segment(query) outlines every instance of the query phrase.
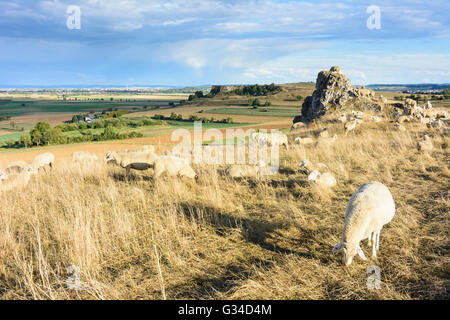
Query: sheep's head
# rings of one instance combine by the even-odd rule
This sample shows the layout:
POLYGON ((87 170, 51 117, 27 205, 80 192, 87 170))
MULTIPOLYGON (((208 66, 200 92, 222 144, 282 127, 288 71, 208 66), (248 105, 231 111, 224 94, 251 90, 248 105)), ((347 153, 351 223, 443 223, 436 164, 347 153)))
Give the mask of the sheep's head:
POLYGON ((37 169, 34 167, 30 165, 31 166, 27 166, 24 170, 27 174, 33 175, 37 175, 39 173, 38 169, 37 169))
POLYGON ((358 254, 362 260, 367 260, 367 259, 359 244, 359 243, 340 242, 340 243, 335 246, 332 251, 334 253, 338 251, 343 251, 343 255, 342 262, 345 266, 350 266, 352 262, 354 257, 358 254))
POLYGON ((0 170, 0 181, 2 181, 8 179, 8 176, 4 171, 0 170))
POLYGON ((118 162, 116 160, 117 153, 114 151, 109 151, 106 153, 105 160, 108 163, 114 163, 118 162))
POLYGON ((306 168, 310 167, 311 163, 309 160, 305 159, 303 160, 302 160, 300 164, 298 166, 301 168, 306 168))

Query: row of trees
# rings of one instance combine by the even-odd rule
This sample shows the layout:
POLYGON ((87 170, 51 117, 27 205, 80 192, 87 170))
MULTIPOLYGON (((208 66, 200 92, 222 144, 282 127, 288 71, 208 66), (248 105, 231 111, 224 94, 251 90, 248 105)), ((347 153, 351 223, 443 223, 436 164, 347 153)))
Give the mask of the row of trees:
POLYGON ((196 99, 207 98, 212 97, 212 95, 210 94, 204 95, 203 91, 196 91, 194 94, 189 96, 188 101, 192 101, 196 99))
POLYGON ((196 115, 190 115, 188 119, 183 119, 183 116, 180 114, 176 114, 172 112, 170 116, 166 116, 158 114, 155 114, 151 119, 162 120, 182 121, 189 122, 200 121, 204 123, 228 123, 226 124, 234 123, 232 118, 231 117, 220 120, 216 119, 213 117, 209 118, 209 119, 205 117, 200 117, 196 115))
POLYGON ((443 95, 430 95, 432 96, 417 94, 412 94, 404 96, 403 95, 399 96, 394 96, 394 99, 399 100, 403 100, 407 98, 413 99, 414 100, 418 102, 426 102, 430 100, 439 100, 450 99, 450 88, 448 88, 443 90, 443 95))
POLYGON ((60 144, 65 144, 95 141, 101 141, 142 137, 144 134, 135 131, 127 132, 120 132, 118 128, 110 124, 105 127, 102 133, 95 133, 91 130, 81 130, 79 135, 69 136, 65 135, 61 127, 59 126, 52 128, 48 122, 38 122, 35 126, 28 134, 24 134, 20 136, 19 140, 16 141, 12 140, 7 141, 6 144, 9 147, 23 147, 27 148, 37 146, 60 144))
MULTIPOLYGON (((249 99, 248 102, 248 106, 253 106, 254 108, 257 107, 262 106, 262 105, 259 99, 257 98, 253 99, 249 99)), ((271 102, 267 100, 266 100, 264 104, 265 107, 271 106, 271 102)))
POLYGON ((257 85, 259 84, 245 86, 241 88, 238 88, 233 91, 234 94, 239 95, 261 96, 266 96, 269 94, 273 94, 278 92, 281 91, 281 87, 276 85, 272 83, 273 84, 267 85, 257 85))

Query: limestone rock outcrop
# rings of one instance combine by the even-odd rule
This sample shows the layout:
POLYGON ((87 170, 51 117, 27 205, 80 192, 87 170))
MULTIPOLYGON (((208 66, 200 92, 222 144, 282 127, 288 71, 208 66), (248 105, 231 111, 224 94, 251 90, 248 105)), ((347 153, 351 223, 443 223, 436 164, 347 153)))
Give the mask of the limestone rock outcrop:
POLYGON ((381 109, 380 103, 379 99, 375 99, 375 93, 371 90, 363 87, 359 88, 352 86, 350 81, 344 74, 340 73, 340 69, 338 66, 334 66, 328 71, 320 71, 317 77, 316 84, 316 89, 311 96, 308 96, 304 101, 302 108, 302 115, 294 118, 294 123, 301 122, 309 122, 322 116, 332 107, 336 107, 338 109, 344 109, 348 106, 353 106, 354 103, 359 104, 365 103, 370 108, 381 109))

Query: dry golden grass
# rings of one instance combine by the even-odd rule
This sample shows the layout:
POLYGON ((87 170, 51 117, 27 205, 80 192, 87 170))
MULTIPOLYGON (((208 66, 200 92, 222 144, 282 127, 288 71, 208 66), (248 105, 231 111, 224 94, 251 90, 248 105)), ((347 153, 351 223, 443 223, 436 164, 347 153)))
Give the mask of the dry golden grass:
MULTIPOLYGON (((448 299, 449 279, 449 201, 448 138, 432 131, 435 150, 429 154, 418 154, 415 143, 427 129, 415 127, 404 133, 394 131, 392 123, 362 125, 354 134, 343 136, 343 125, 328 123, 329 131, 340 134, 337 142, 330 146, 293 147, 290 151, 281 151, 280 173, 261 181, 249 179, 237 181, 221 176, 215 167, 196 168, 200 177, 198 182, 177 178, 152 181, 150 172, 138 173, 128 181, 120 168, 102 167, 87 173, 72 167, 60 167, 33 180, 25 189, 0 194, 0 299, 173 299, 448 299), (350 197, 362 184, 373 180, 381 181, 390 188, 397 206, 396 217, 381 233, 381 247, 378 260, 364 262, 357 258, 349 269, 340 265, 341 256, 331 254, 332 247, 340 241, 346 204, 350 197), (308 185, 306 176, 296 166, 303 158, 327 164, 338 180, 338 186, 330 192, 308 185), (366 286, 366 268, 374 263, 381 268, 382 290, 368 290, 366 286), (67 270, 71 264, 81 269, 81 291, 66 288, 67 270)), ((362 249, 370 253, 367 244, 362 243, 362 249)), ((290 136, 291 141, 297 136, 306 132, 290 136)))

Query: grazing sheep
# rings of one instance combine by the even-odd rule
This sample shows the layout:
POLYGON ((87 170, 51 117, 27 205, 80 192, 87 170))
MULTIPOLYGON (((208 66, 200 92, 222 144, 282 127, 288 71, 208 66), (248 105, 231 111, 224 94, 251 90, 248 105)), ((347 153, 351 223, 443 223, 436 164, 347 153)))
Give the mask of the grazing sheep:
POLYGON ((259 132, 253 132, 250 136, 251 141, 255 142, 259 145, 266 144, 269 146, 275 145, 273 144, 278 143, 278 145, 283 146, 287 149, 289 149, 288 143, 288 139, 287 135, 280 133, 277 135, 268 134, 259 132))
POLYGON ((362 122, 361 120, 357 119, 350 121, 346 123, 345 123, 344 127, 345 133, 346 134, 350 132, 353 132, 357 126, 358 125, 362 122))
POLYGON ((154 164, 156 159, 158 159, 158 156, 152 153, 148 152, 125 152, 109 151, 106 155, 105 160, 109 163, 113 163, 122 167, 126 169, 127 176, 129 176, 131 169, 143 171, 151 168, 154 164))
POLYGON ((367 239, 370 246, 372 243, 372 257, 376 259, 376 253, 379 248, 379 243, 380 233, 383 226, 391 221, 395 214, 395 203, 389 190, 386 186, 379 182, 370 182, 363 185, 351 198, 347 206, 342 241, 333 248, 333 253, 339 250, 344 251, 343 262, 347 267, 351 264, 354 257, 357 253, 363 260, 367 260, 360 246, 361 241, 367 239))
POLYGON ((98 157, 94 154, 82 151, 77 151, 72 154, 72 162, 75 164, 80 164, 78 165, 85 164, 91 164, 95 163, 99 161, 98 157))
POLYGON ((402 115, 404 116, 400 116, 397 120, 398 123, 400 124, 404 122, 408 122, 412 120, 411 119, 410 116, 402 115))
POLYGON ((5 180, 8 179, 8 175, 4 171, 0 169, 0 183, 5 180))
POLYGON ((260 167, 258 173, 258 174, 260 177, 267 176, 271 176, 277 174, 279 172, 278 168, 271 166, 269 167, 260 167))
POLYGON ((422 152, 426 151, 430 151, 433 150, 433 145, 431 139, 428 135, 426 135, 423 137, 423 141, 419 141, 417 144, 417 147, 418 151, 422 151, 422 152))
POLYGON ((51 153, 45 153, 35 157, 31 164, 31 165, 33 168, 38 170, 47 168, 47 165, 51 170, 54 166, 55 156, 51 153))
POLYGON ((314 140, 313 139, 308 137, 306 138, 297 137, 295 140, 296 145, 297 144, 306 145, 314 143, 314 140))
POLYGON ((431 119, 427 117, 419 116, 419 120, 421 124, 429 124, 431 121, 431 119))
POLYGON ((24 161, 17 161, 10 164, 6 167, 5 172, 8 174, 15 174, 23 172, 30 164, 24 161))
POLYGON ((279 134, 274 136, 270 135, 267 136, 267 141, 269 146, 271 146, 277 143, 278 143, 279 146, 283 146, 288 150, 289 150, 288 139, 287 135, 280 133, 279 134))
POLYGON ((294 131, 302 128, 306 128, 306 124, 302 122, 296 122, 298 123, 294 123, 292 126, 290 131, 294 131))
POLYGON ((327 128, 323 128, 321 132, 319 133, 319 137, 322 138, 327 138, 329 137, 329 133, 327 128))
POLYGON ((428 127, 433 128, 438 128, 438 129, 443 127, 444 126, 444 122, 440 120, 436 120, 434 121, 429 123, 428 126, 428 127))
POLYGON ((191 179, 197 178, 196 172, 192 169, 187 160, 178 157, 168 156, 161 156, 154 161, 154 178, 157 179, 163 174, 165 173, 169 176, 183 176, 187 177, 191 179))
POLYGON ((362 120, 364 116, 364 113, 361 111, 356 111, 352 110, 351 112, 353 116, 357 119, 358 119, 362 120))
POLYGON ((338 138, 337 134, 335 134, 330 138, 322 138, 320 139, 316 142, 315 147, 324 146, 329 146, 337 140, 338 138))
POLYGON ((328 170, 328 166, 326 164, 320 163, 311 163, 309 160, 305 159, 297 166, 305 170, 309 173, 313 171, 319 171, 328 170))
POLYGON ((317 184, 322 187, 332 188, 332 187, 336 186, 337 182, 333 175, 329 172, 321 173, 317 170, 313 170, 308 176, 308 180, 313 182, 317 184))
POLYGON ((398 130, 404 132, 406 131, 406 128, 402 125, 400 123, 396 122, 394 126, 396 130, 398 130))
POLYGON ((234 178, 253 177, 259 177, 260 175, 260 171, 264 168, 266 167, 266 163, 261 160, 260 159, 256 165, 232 165, 225 170, 225 174, 230 177, 234 178))
POLYGON ((0 184, 0 191, 9 191, 14 189, 26 187, 28 184, 30 180, 32 175, 34 175, 38 174, 38 170, 31 166, 27 166, 21 173, 7 176, 7 179, 4 179, 0 184))
POLYGON ((369 119, 374 122, 378 122, 377 123, 382 121, 382 120, 381 118, 376 116, 370 115, 369 119))

